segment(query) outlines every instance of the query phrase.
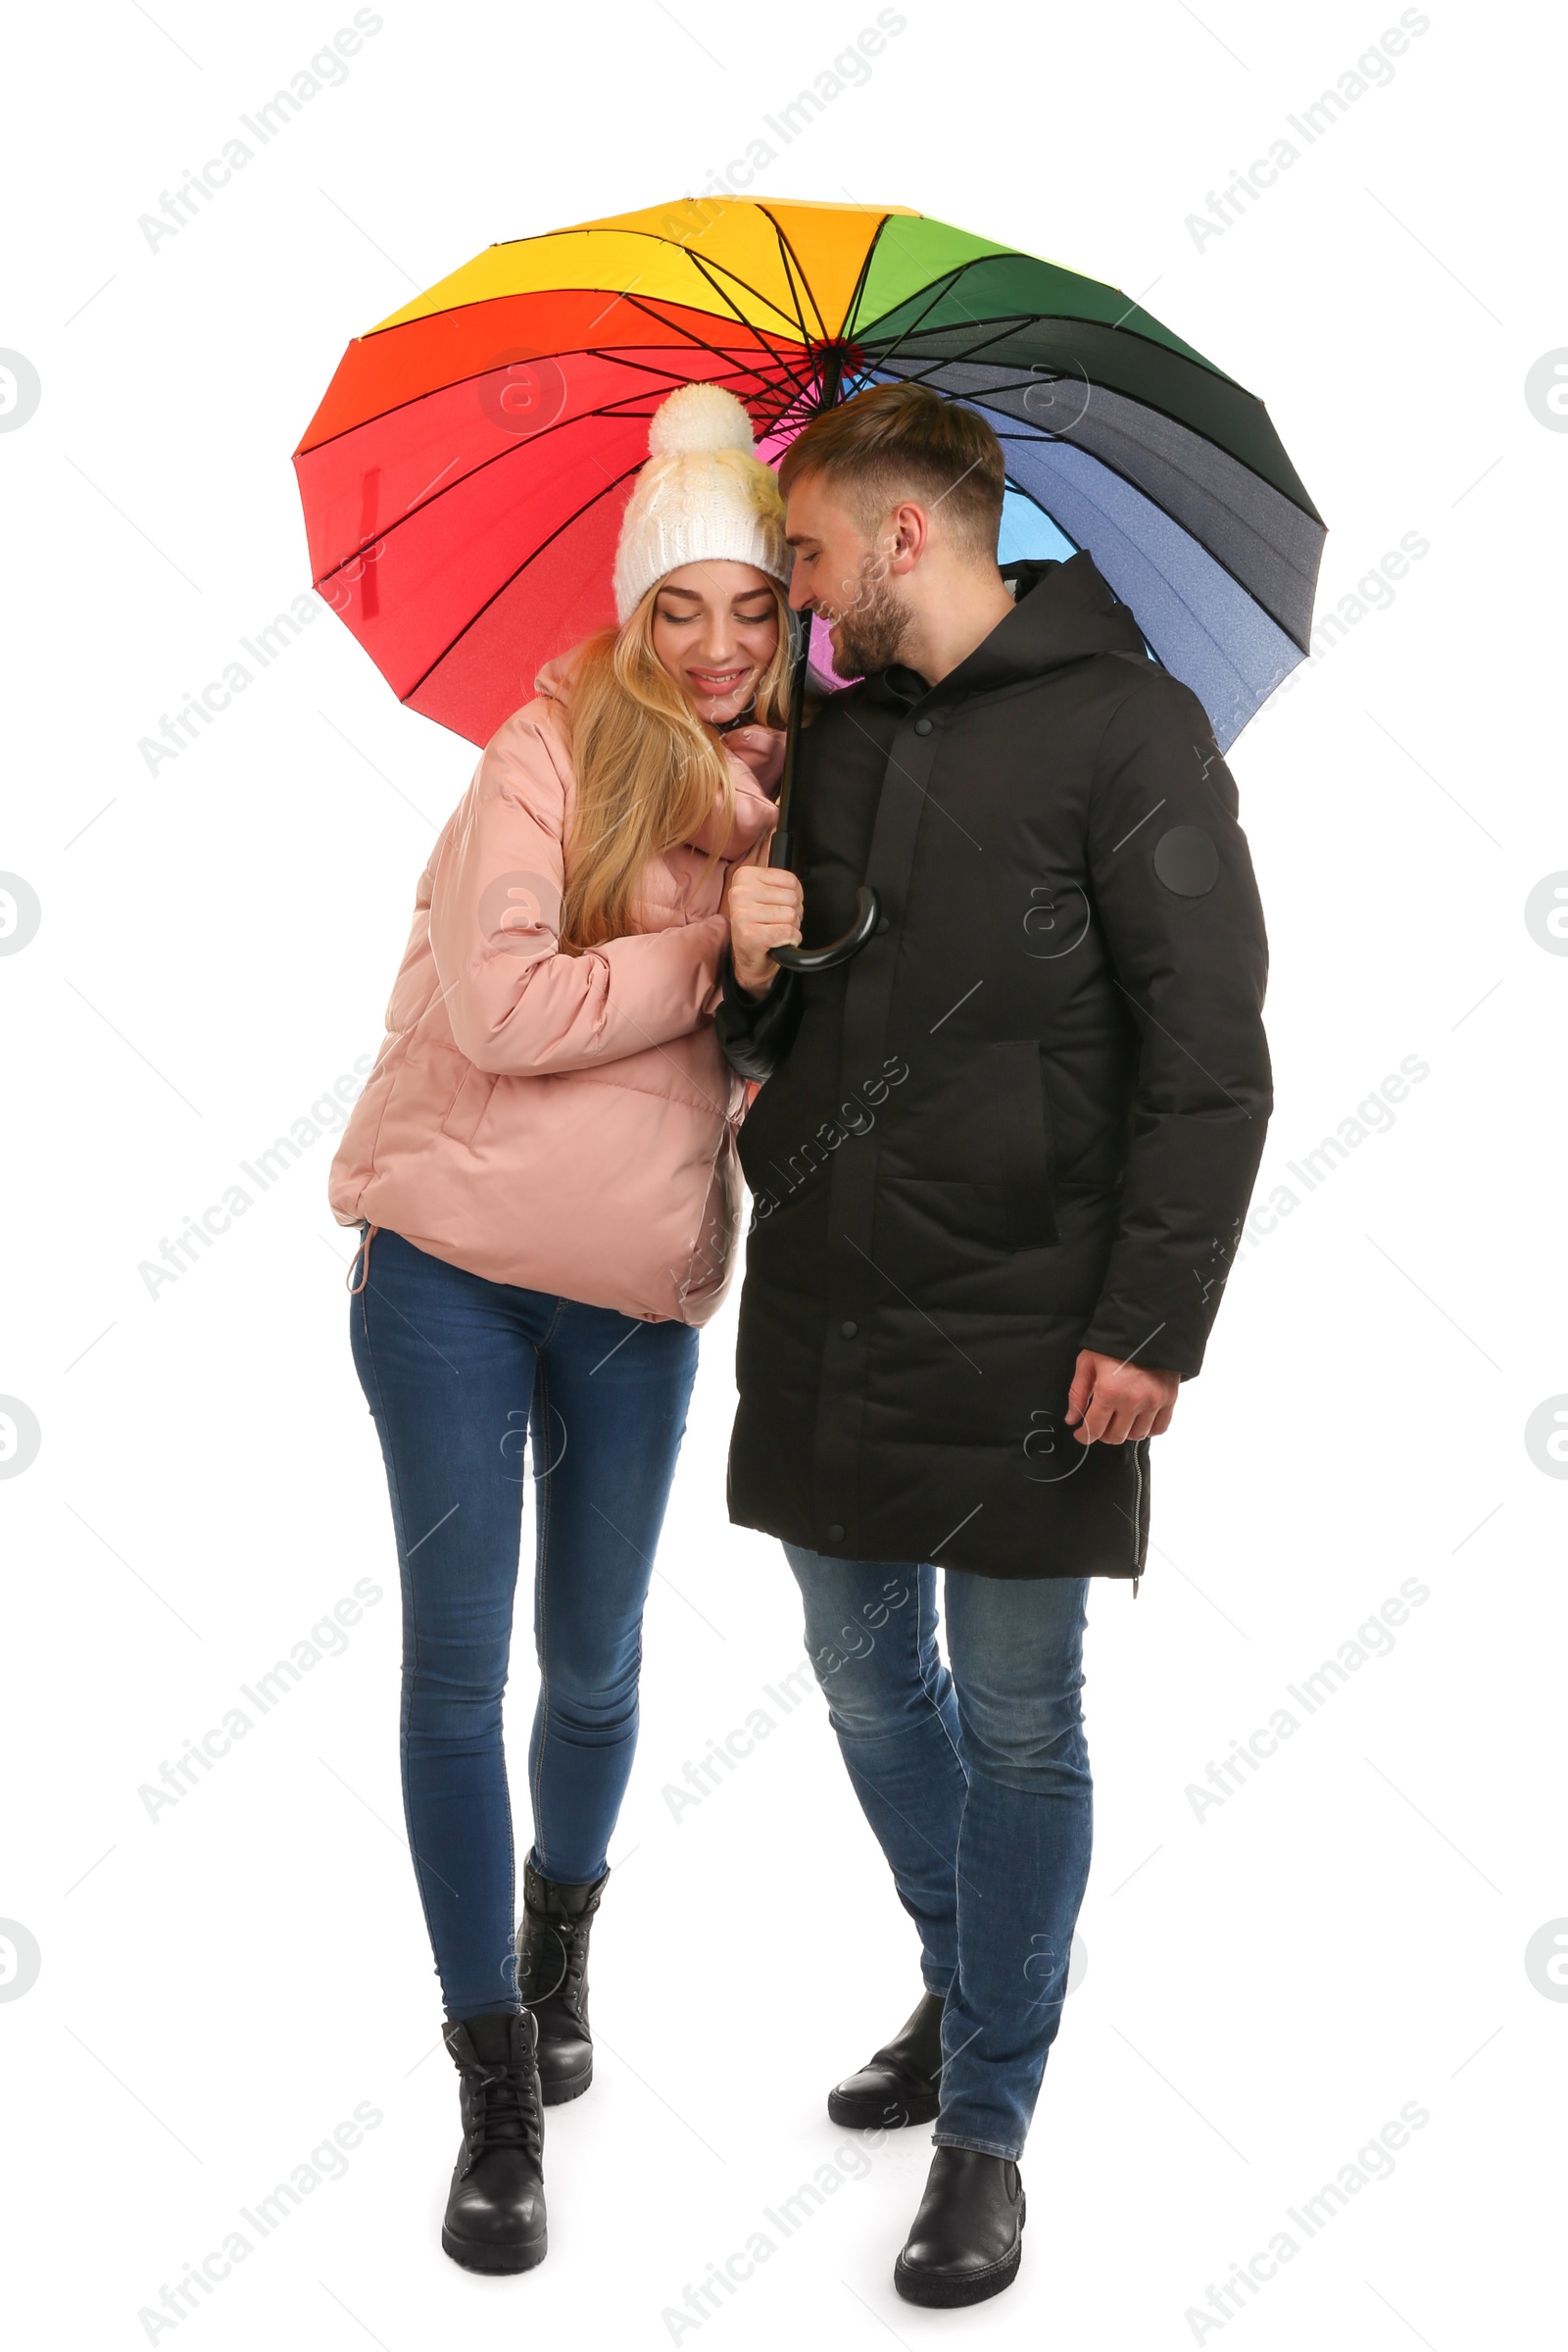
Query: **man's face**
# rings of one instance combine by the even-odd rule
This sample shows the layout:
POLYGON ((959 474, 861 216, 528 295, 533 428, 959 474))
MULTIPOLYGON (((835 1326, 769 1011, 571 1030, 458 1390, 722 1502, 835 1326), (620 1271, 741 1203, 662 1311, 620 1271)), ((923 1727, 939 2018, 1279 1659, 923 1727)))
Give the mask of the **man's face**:
POLYGON ((868 538, 857 514, 819 474, 808 472, 797 478, 789 493, 785 532, 795 554, 789 598, 794 609, 817 612, 830 624, 834 670, 840 677, 855 677, 886 668, 901 658, 912 615, 889 566, 898 543, 891 516, 880 534, 868 538))

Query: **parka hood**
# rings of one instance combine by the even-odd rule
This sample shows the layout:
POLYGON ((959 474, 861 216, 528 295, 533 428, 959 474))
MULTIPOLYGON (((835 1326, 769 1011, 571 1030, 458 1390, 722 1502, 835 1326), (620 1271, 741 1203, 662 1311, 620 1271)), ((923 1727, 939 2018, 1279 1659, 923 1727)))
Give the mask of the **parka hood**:
POLYGON ((1147 660, 1144 638, 1128 607, 1120 604, 1086 551, 1065 561, 1046 560, 1009 564, 1005 575, 1014 588, 1014 607, 968 657, 932 689, 913 671, 898 664, 866 682, 873 699, 908 703, 928 694, 964 694, 1028 680, 1098 654, 1121 654, 1147 660))

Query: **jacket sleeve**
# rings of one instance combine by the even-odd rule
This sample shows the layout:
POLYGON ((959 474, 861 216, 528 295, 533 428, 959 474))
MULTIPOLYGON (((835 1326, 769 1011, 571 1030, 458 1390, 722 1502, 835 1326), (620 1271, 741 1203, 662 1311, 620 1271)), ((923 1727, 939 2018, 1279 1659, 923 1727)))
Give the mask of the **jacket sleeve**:
POLYGON ((1139 1064, 1116 1237, 1084 1347, 1190 1377, 1199 1372, 1258 1168, 1272 1103, 1270 1060, 1261 1017, 1267 975, 1267 939, 1235 787, 1196 695, 1162 672, 1134 687, 1114 710, 1097 755, 1087 842, 1092 892, 1121 997, 1140 1037, 1139 1064))
POLYGON ((430 906, 430 944, 456 1044, 477 1068, 503 1074, 539 1074, 578 1069, 638 1054, 699 1028, 713 999, 728 928, 720 913, 662 932, 622 937, 577 956, 560 952, 564 783, 539 724, 519 715, 488 747, 436 863, 430 906))
POLYGON ((743 991, 736 980, 727 944, 720 962, 721 997, 715 1015, 715 1035, 732 1068, 743 1078, 756 1083, 765 1081, 787 1054, 798 1027, 803 1006, 798 975, 782 970, 766 996, 756 998, 743 991))

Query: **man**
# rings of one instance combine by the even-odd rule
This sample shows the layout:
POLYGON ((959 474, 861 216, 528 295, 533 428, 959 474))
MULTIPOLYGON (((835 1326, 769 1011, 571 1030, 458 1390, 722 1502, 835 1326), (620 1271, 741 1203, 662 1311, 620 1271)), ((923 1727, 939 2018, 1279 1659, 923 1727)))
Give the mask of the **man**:
POLYGON ((813 420, 783 459, 795 606, 830 619, 835 670, 862 682, 828 700, 802 739, 794 874, 741 867, 729 893, 733 952, 718 1027, 734 1066, 762 1085, 740 1141, 755 1206, 740 1321, 730 1516, 781 1538, 804 1597, 808 1644, 853 1784, 921 1937, 925 1996, 903 2030, 828 2100, 835 2121, 868 2126, 935 2119, 935 2158, 895 2282, 915 2303, 965 2305, 1004 2289, 1017 2272, 1024 2213, 1018 2159, 1057 2025, 1091 1849, 1091 1782, 1079 1699, 1087 1581, 1143 1573, 1149 1517, 1149 1441, 1169 1426, 1181 1379, 1197 1375, 1259 1161, 1272 1094, 1261 1015, 1267 944, 1233 784, 1199 701, 1156 662, 1089 557, 1020 567, 1014 598, 996 564, 1004 458, 984 419, 915 384, 870 389, 813 420), (842 931, 862 882, 876 890, 884 920, 857 960, 828 973, 780 975, 772 947, 842 931), (935 1644, 937 1567, 942 1567, 951 1680, 935 1644))

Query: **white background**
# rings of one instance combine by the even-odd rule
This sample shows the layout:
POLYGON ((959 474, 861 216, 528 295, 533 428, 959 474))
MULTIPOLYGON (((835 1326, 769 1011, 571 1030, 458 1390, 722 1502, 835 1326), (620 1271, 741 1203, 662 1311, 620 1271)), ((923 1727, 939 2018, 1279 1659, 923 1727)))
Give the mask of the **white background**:
MULTIPOLYGON (((0 1913, 37 1940, 37 1982, 0 2004, 10 2322, 19 2343, 144 2344, 139 2315, 364 2101, 383 2117, 349 2161, 158 2343, 339 2346, 879 2344, 1400 2346, 1537 2342, 1559 2309, 1563 2005, 1526 1973, 1529 1938, 1568 1911, 1560 1808, 1563 1483, 1527 1454, 1526 1419, 1568 1387, 1560 1236, 1562 958, 1530 936, 1526 896, 1568 862, 1559 716, 1565 437, 1531 412, 1526 373, 1568 340, 1560 237, 1562 30, 1546 13, 1439 4, 1400 61, 1240 220, 1200 247, 1186 221, 1398 18, 1371 0, 1285 12, 1245 0, 1129 0, 1113 12, 904 0, 905 30, 758 181, 777 195, 902 202, 1114 282, 1263 398, 1329 525, 1320 612, 1411 532, 1430 552, 1255 721, 1231 756, 1270 924, 1278 1098, 1259 1199, 1406 1055, 1431 1065, 1396 1116, 1241 1257, 1207 1360, 1155 1454, 1154 1548, 1143 1590, 1096 1586, 1086 1664, 1099 1838, 1074 1990, 1023 2163, 1031 2212, 1019 2283, 971 2314, 911 2311, 890 2278, 930 2157, 921 2130, 884 2146, 721 2307, 684 2331, 662 2315, 845 2142, 821 2101, 913 2002, 917 1952, 810 1691, 731 1780, 677 1822, 661 1790, 800 1659, 794 1589, 775 1547, 724 1519, 734 1302, 711 1329, 648 1620, 642 1746, 593 1950, 599 2080, 548 2122, 549 2261, 522 2280, 466 2277, 437 2245, 458 2113, 397 1793, 397 1581, 380 1457, 352 1367, 326 1140, 156 1298, 137 1268, 377 1042, 418 870, 474 755, 397 702, 326 612, 190 749, 150 775, 136 746, 309 582, 290 455, 349 338, 490 242, 697 191, 875 18, 871 0, 748 13, 694 0, 543 10, 393 0, 350 71, 155 252, 136 223, 351 19, 327 0, 252 10, 103 0, 13 35, 7 154, 13 252, 0 338, 39 370, 41 405, 1 441, 9 686, 1 865, 38 893, 38 936, 0 963, 11 1111, 0 1389, 37 1416, 38 1458, 0 1486, 6 1815, 0 1913), (349 1640, 176 1806, 149 1819, 137 1791, 365 1577, 383 1591, 349 1640), (1199 1819, 1187 1791, 1409 1577, 1430 1597, 1246 1786, 1199 1819), (1188 2315, 1409 2101, 1431 2120, 1243 2310, 1204 2333, 1188 2315)), ((520 1641, 509 1709, 518 1795, 533 1667, 520 1641)))

